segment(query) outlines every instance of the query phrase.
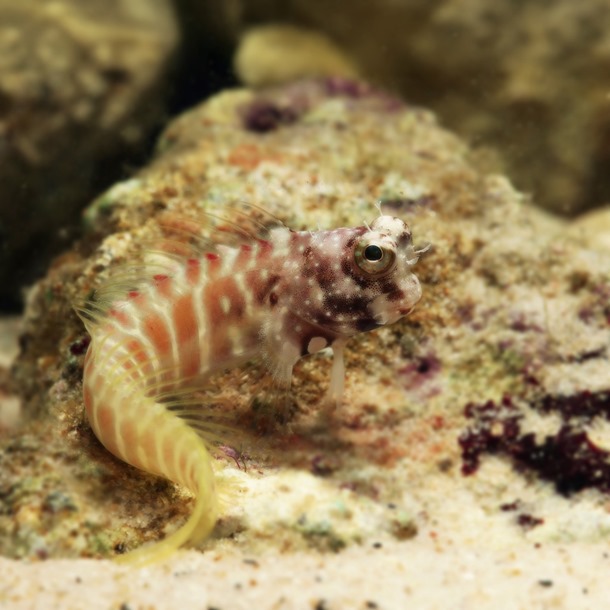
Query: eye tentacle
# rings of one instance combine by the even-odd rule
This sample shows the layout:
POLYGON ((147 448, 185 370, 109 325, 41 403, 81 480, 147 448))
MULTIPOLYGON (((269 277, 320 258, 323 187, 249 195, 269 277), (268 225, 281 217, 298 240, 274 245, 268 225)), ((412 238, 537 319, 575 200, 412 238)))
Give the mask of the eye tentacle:
POLYGON ((416 249, 414 249, 414 254, 419 255, 421 255, 428 252, 432 247, 432 243, 426 243, 426 244, 416 249))

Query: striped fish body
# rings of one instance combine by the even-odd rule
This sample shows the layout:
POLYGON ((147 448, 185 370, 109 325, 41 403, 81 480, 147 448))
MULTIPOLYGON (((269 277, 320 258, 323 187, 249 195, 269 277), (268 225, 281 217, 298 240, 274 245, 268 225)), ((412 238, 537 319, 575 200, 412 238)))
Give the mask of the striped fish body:
POLYGON ((343 347, 349 336, 390 323, 409 313, 420 297, 420 286, 410 269, 417 259, 408 227, 400 220, 382 215, 370 226, 313 232, 296 232, 282 226, 270 230, 264 239, 251 239, 238 247, 218 246, 213 252, 168 259, 161 272, 144 273, 133 287, 122 292, 119 284, 106 286, 106 293, 113 296, 102 306, 95 302, 79 311, 92 338, 86 358, 83 383, 86 414, 97 437, 111 453, 132 465, 185 486, 197 496, 193 513, 183 527, 157 545, 139 549, 125 556, 138 564, 158 559, 182 545, 196 543, 211 532, 219 513, 211 460, 205 442, 192 421, 193 407, 181 409, 179 397, 202 386, 210 374, 261 355, 277 384, 289 386, 294 364, 303 356, 331 346, 334 354, 328 402, 339 402, 343 389, 343 347))

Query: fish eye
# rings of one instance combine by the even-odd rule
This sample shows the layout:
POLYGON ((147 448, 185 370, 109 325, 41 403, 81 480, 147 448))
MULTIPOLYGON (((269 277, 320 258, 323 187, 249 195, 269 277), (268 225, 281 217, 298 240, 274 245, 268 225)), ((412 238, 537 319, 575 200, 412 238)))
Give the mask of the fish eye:
POLYGON ((381 260, 383 257, 383 251, 377 244, 372 244, 367 246, 364 250, 363 254, 365 259, 370 262, 375 262, 381 260))
POLYGON ((396 258, 394 250, 384 245, 365 239, 357 245, 354 255, 356 264, 359 268, 368 275, 378 275, 386 272, 390 270, 394 263, 396 258))

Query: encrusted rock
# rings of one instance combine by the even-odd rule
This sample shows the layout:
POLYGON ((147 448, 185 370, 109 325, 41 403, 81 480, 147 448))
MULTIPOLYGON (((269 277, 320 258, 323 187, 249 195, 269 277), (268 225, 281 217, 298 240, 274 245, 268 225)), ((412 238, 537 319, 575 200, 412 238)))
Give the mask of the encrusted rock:
POLYGON ((253 553, 322 555, 397 544, 411 558, 434 539, 439 554, 513 551, 541 543, 608 541, 608 482, 593 475, 567 487, 555 468, 541 468, 539 450, 558 447, 563 470, 607 466, 610 445, 605 437, 605 411, 582 411, 589 405, 602 405, 609 390, 610 296, 610 255, 567 240, 565 228, 532 211, 504 177, 480 175, 468 162, 469 148, 437 125, 433 115, 361 83, 327 78, 259 92, 242 90, 223 93, 175 120, 160 138, 156 160, 129 181, 117 184, 88 208, 89 236, 59 260, 30 294, 21 354, 13 372, 28 403, 23 437, 3 440, 0 469, 0 538, 4 553, 14 556, 110 556, 127 546, 160 537, 185 518, 190 500, 172 485, 142 474, 112 458, 93 437, 83 417, 80 380, 87 337, 70 304, 87 295, 114 266, 130 260, 155 232, 160 217, 213 201, 219 206, 236 199, 261 205, 296 228, 358 224, 376 217, 375 203, 410 222, 416 243, 432 242, 431 252, 416 265, 425 295, 413 315, 395 325, 356 338, 348 345, 346 399, 332 422, 320 427, 317 417, 328 376, 328 359, 323 355, 303 360, 294 377, 295 409, 290 421, 257 436, 261 401, 248 405, 258 393, 259 370, 231 371, 212 382, 201 400, 231 406, 244 433, 244 444, 217 450, 218 480, 233 489, 214 537, 204 547, 248 556, 253 553), (563 440, 566 426, 579 433, 580 447, 594 448, 587 464, 587 453, 571 454, 563 440))
MULTIPOLYGON (((205 10, 199 19, 203 28, 213 22, 214 34, 237 41, 243 36, 248 37, 251 27, 263 24, 285 24, 317 30, 330 38, 358 67, 359 72, 376 83, 400 92, 405 98, 433 109, 446 124, 478 145, 492 146, 503 160, 505 170, 522 190, 532 193, 537 204, 563 214, 572 214, 610 200, 610 181, 607 169, 610 159, 606 142, 610 128, 606 76, 610 59, 607 31, 610 26, 610 8, 606 0, 536 2, 516 3, 511 0, 445 0, 434 2, 386 0, 374 3, 358 0, 349 3, 323 0, 295 0, 283 3, 264 0, 202 3, 188 0, 194 12, 205 10)), ((291 74, 291 54, 275 54, 275 70, 266 60, 267 55, 260 50, 260 72, 291 74)), ((255 72, 256 57, 253 53, 250 72, 255 72)), ((296 55, 295 67, 301 61, 296 55)))

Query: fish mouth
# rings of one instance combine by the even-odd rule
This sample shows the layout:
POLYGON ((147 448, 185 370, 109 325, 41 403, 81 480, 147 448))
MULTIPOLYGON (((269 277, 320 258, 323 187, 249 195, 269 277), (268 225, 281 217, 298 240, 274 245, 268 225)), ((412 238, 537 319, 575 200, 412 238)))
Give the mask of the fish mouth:
POLYGON ((397 321, 402 317, 401 310, 395 310, 393 311, 383 311, 376 314, 374 318, 375 322, 380 326, 390 325, 395 323, 397 321))

